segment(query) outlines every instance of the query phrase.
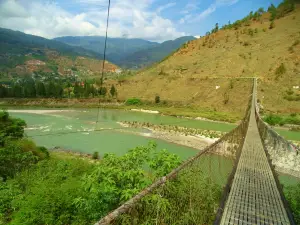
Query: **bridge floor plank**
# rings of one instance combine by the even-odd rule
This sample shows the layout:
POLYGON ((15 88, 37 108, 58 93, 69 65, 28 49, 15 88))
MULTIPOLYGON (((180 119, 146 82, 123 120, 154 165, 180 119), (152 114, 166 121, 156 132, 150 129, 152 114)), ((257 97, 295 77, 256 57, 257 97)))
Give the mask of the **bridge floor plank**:
POLYGON ((277 188, 276 183, 260 138, 255 116, 255 104, 253 99, 248 130, 245 139, 240 158, 227 201, 224 210, 221 221, 221 225, 251 225, 255 224, 266 225, 272 224, 285 225, 290 223, 279 192, 277 188))

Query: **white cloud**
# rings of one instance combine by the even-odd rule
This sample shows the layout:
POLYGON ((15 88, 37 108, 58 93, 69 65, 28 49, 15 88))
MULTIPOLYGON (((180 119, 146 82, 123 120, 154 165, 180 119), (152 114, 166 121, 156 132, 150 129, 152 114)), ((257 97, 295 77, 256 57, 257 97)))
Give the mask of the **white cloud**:
POLYGON ((160 13, 165 10, 169 8, 173 7, 177 4, 174 2, 170 3, 169 3, 159 7, 157 10, 158 13, 160 13))
MULTIPOLYGON (((61 36, 105 35, 107 8, 107 0, 75 0, 77 9, 80 7, 81 11, 76 13, 71 13, 54 3, 46 3, 39 0, 26 1, 22 0, 0 0, 0 27, 23 31, 23 32, 50 38, 61 36)), ((172 7, 175 3, 170 3, 164 6, 158 11, 150 11, 149 7, 154 0, 114 0, 111 4, 109 27, 109 37, 122 37, 125 33, 130 38, 143 38, 155 41, 162 41, 176 38, 187 34, 177 31, 172 21, 164 18, 158 14, 163 10, 172 7)), ((75 6, 74 1, 70 1, 70 5, 75 6)), ((68 5, 68 0, 63 3, 68 5)))
POLYGON ((187 15, 181 19, 180 19, 179 23, 181 24, 186 23, 193 23, 198 22, 204 19, 210 15, 214 12, 220 7, 233 5, 234 4, 238 2, 240 0, 215 0, 215 2, 211 4, 208 8, 201 12, 201 13, 194 15, 189 14, 187 18, 187 15))
POLYGON ((193 2, 189 2, 180 13, 183 14, 187 14, 191 12, 192 11, 199 9, 198 4, 199 6, 199 2, 195 3, 193 2))
POLYGON ((200 14, 194 17, 190 22, 195 22, 201 20, 205 18, 211 14, 216 11, 217 6, 214 4, 212 5, 208 8, 200 13, 200 14))

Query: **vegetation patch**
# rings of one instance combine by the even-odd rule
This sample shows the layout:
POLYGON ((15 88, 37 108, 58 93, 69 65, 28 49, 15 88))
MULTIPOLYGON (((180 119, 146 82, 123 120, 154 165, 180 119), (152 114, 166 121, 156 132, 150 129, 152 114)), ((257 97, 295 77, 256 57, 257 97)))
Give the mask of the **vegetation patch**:
POLYGON ((131 99, 127 99, 125 103, 127 105, 141 105, 142 103, 142 101, 140 99, 136 98, 129 98, 131 99))
POLYGON ((285 116, 270 114, 263 117, 263 120, 268 123, 268 124, 273 126, 278 125, 282 126, 286 124, 291 124, 300 125, 300 116, 298 115, 293 115, 285 116))
POLYGON ((285 63, 281 63, 279 67, 277 67, 277 70, 276 68, 275 73, 276 77, 275 78, 276 80, 280 78, 278 77, 280 77, 284 74, 285 74, 287 70, 284 64, 285 63))

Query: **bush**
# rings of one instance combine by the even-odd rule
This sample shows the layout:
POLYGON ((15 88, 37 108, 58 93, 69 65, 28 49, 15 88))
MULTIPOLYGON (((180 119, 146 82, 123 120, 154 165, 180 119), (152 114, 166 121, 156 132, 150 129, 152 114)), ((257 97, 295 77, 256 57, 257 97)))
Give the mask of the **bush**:
POLYGON ((300 224, 300 182, 298 185, 294 186, 288 187, 286 191, 284 191, 286 198, 288 201, 293 213, 296 224, 300 224))
POLYGON ((292 46, 297 46, 300 42, 299 40, 296 40, 293 44, 292 46))
POLYGON ((136 98, 130 98, 132 99, 127 99, 125 103, 127 105, 141 105, 142 103, 142 101, 140 99, 136 98))
POLYGON ((275 72, 276 78, 277 79, 282 75, 286 73, 286 68, 284 64, 282 62, 281 65, 277 68, 275 72))
POLYGON ((273 29, 275 26, 275 25, 274 21, 271 21, 269 28, 269 29, 273 29))
POLYGON ((270 115, 265 116, 263 119, 265 122, 272 126, 279 125, 277 124, 282 124, 282 120, 283 121, 281 117, 279 116, 270 114, 270 115))
POLYGON ((99 159, 99 153, 98 152, 94 152, 92 156, 92 159, 96 159, 94 160, 99 159))
POLYGON ((4 148, 0 148, 0 179, 1 177, 5 180, 10 177, 14 177, 15 174, 30 166, 38 161, 38 156, 34 155, 32 151, 26 149, 26 144, 28 147, 27 143, 22 143, 22 141, 10 141, 8 142, 7 142, 4 148))
POLYGON ((285 98, 283 99, 290 101, 300 101, 300 96, 298 95, 294 96, 292 95, 288 95, 283 97, 285 98))
POLYGON ((155 102, 156 104, 160 103, 160 96, 156 95, 155 98, 155 102))

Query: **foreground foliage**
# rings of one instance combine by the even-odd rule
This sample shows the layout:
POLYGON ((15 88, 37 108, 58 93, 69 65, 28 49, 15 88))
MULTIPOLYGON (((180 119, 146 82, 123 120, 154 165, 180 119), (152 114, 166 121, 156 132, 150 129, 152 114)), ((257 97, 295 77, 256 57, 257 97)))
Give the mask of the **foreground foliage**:
POLYGON ((48 153, 46 149, 42 147, 37 147, 31 140, 23 139, 24 133, 24 128, 26 124, 23 120, 11 118, 7 112, 3 111, 4 112, 0 112, 0 179, 6 180, 8 178, 12 178, 15 174, 19 172, 42 159, 48 158, 48 153))
POLYGON ((289 203, 292 210, 293 214, 296 224, 300 224, 300 182, 298 185, 289 187, 285 190, 285 196, 289 203))
POLYGON ((88 160, 69 157, 63 157, 54 153, 50 157, 46 149, 37 146, 31 141, 23 138, 25 122, 20 120, 10 118, 7 112, 1 112, 1 117, 0 177, 0 191, 0 224, 91 224, 132 197, 154 181, 158 177, 165 175, 181 163, 178 156, 169 153, 165 150, 157 151, 155 143, 151 143, 147 146, 137 147, 130 150, 123 156, 118 156, 111 154, 104 155, 101 161, 97 160, 92 163, 88 160))

